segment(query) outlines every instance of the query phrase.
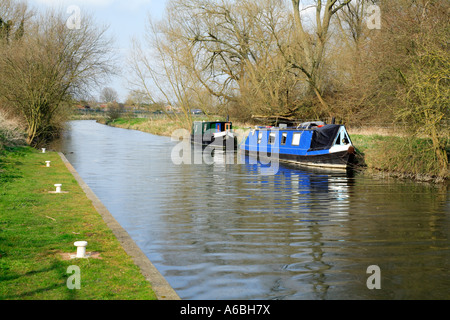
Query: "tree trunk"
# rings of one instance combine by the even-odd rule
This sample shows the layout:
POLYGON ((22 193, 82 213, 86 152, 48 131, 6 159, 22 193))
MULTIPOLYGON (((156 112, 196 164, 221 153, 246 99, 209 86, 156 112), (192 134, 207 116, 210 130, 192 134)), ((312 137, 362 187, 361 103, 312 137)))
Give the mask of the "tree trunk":
POLYGON ((446 151, 445 146, 442 145, 438 136, 435 126, 432 126, 431 133, 431 137, 436 156, 440 165, 442 169, 441 173, 444 176, 448 174, 448 156, 446 151))

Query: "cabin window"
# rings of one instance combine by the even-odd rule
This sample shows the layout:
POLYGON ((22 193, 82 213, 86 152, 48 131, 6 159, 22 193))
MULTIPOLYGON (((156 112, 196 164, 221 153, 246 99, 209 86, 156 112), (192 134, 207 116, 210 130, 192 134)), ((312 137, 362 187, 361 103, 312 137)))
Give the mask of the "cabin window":
POLYGON ((348 145, 350 142, 350 140, 348 136, 346 135, 348 134, 344 134, 344 137, 342 141, 344 145, 348 145))
POLYGON ((270 133, 269 138, 269 144, 275 144, 276 136, 276 134, 274 133, 270 133))
POLYGON ((262 140, 263 134, 261 131, 258 136, 258 144, 260 144, 262 140))
POLYGON ((293 136, 292 145, 295 146, 299 146, 300 144, 301 133, 294 133, 293 136))
POLYGON ((341 145, 341 134, 339 133, 337 137, 336 143, 334 144, 338 145, 341 145))
POLYGON ((348 135, 342 132, 338 134, 335 145, 348 145, 350 142, 349 137, 348 139, 348 135))
POLYGON ((286 145, 287 139, 287 134, 288 133, 284 132, 283 131, 281 141, 281 145, 286 145))

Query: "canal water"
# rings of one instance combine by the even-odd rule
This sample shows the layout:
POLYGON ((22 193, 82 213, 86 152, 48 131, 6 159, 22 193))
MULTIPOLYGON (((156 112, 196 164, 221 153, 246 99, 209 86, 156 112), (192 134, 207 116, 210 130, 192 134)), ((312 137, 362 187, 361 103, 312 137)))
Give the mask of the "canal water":
POLYGON ((369 178, 361 175, 351 176, 341 173, 315 172, 281 165, 274 175, 261 174, 264 165, 240 158, 232 163, 217 153, 213 161, 200 164, 175 164, 171 153, 179 143, 168 138, 130 130, 109 127, 92 121, 75 121, 70 123, 63 142, 62 151, 81 176, 175 290, 182 299, 199 300, 238 300, 399 299, 450 299, 450 196, 446 187, 436 187, 395 180, 369 178))

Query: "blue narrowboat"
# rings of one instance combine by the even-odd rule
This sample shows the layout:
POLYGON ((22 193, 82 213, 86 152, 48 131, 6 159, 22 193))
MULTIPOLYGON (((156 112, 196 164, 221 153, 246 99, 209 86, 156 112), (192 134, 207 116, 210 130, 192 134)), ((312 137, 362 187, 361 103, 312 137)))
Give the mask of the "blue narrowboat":
POLYGON ((230 149, 237 150, 237 141, 236 136, 233 130, 232 122, 216 121, 195 121, 192 126, 191 139, 192 144, 202 145, 203 148, 210 146, 216 148, 230 149))
POLYGON ((354 162, 355 156, 355 149, 348 133, 344 125, 326 124, 322 122, 311 122, 302 124, 297 127, 289 128, 285 125, 280 125, 280 127, 257 127, 251 130, 246 138, 240 146, 241 151, 247 156, 260 158, 277 156, 280 162, 284 162, 307 166, 334 169, 349 169, 354 162))

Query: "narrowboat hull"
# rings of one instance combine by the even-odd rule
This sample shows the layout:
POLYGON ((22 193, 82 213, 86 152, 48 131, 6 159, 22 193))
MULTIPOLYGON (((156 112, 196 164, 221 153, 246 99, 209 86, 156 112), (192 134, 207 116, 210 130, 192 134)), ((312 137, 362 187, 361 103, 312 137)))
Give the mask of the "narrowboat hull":
MULTIPOLYGON (((278 160, 282 162, 302 166, 313 167, 317 168, 330 169, 347 169, 351 168, 354 163, 355 155, 351 149, 348 151, 344 151, 325 154, 315 155, 304 155, 282 154, 278 154, 278 160)), ((267 153, 263 156, 258 152, 246 150, 242 150, 245 156, 253 157, 259 159, 257 160, 271 158, 273 162, 272 154, 267 153)))
POLYGON ((193 135, 191 135, 191 143, 194 145, 199 145, 203 147, 201 148, 211 147, 209 148, 228 150, 236 150, 237 148, 237 141, 236 137, 229 137, 231 136, 216 138, 213 137, 209 138, 205 137, 201 138, 202 137, 196 137, 193 135))

